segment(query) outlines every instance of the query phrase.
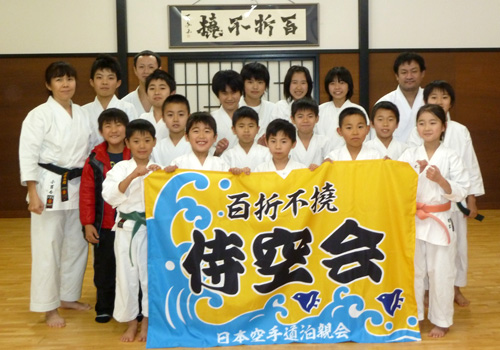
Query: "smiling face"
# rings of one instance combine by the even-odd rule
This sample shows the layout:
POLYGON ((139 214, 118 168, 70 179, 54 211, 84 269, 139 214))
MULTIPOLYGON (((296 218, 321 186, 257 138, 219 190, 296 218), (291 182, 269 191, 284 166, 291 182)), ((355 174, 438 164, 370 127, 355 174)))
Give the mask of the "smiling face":
POLYGON ((186 124, 189 114, 186 104, 182 103, 167 103, 163 110, 163 119, 171 135, 176 133, 177 135, 185 133, 186 124))
POLYGON ((52 97, 59 103, 64 105, 70 102, 76 90, 76 81, 75 77, 71 77, 66 75, 63 76, 50 78, 50 84, 46 84, 47 89, 52 92, 52 97))
POLYGON ((396 75, 396 79, 402 91, 411 92, 417 91, 420 86, 425 74, 425 71, 421 71, 419 64, 415 61, 409 61, 411 62, 406 62, 400 65, 398 69, 398 73, 396 75))
POLYGON ((347 145, 354 148, 361 148, 364 141, 369 132, 369 127, 366 120, 365 116, 357 114, 353 114, 347 116, 343 119, 342 126, 337 129, 339 135, 343 137, 347 145))
POLYGON ((382 141, 387 140, 391 140, 394 132, 398 125, 396 116, 393 111, 389 110, 390 109, 379 108, 376 113, 373 119, 373 123, 372 125, 376 132, 377 137, 382 141))
POLYGON ((232 90, 229 86, 226 86, 226 90, 218 92, 218 98, 223 108, 229 116, 233 116, 232 115, 236 109, 238 109, 241 96, 241 95, 240 91, 236 91, 232 90))
POLYGON ((121 84, 121 80, 118 80, 116 74, 109 69, 98 69, 95 73, 93 79, 90 79, 90 84, 94 89, 98 97, 102 97, 104 98, 113 96, 116 90, 121 84))
POLYGON ((452 101, 451 97, 448 93, 447 91, 438 89, 433 89, 429 95, 428 99, 427 99, 426 103, 439 105, 440 106, 444 109, 445 113, 448 113, 452 106, 452 101))
POLYGON ((113 120, 109 121, 105 121, 102 125, 100 132, 105 141, 111 146, 118 146, 123 144, 125 137, 126 126, 118 121, 113 120))
POLYGON ((347 99, 346 97, 348 93, 349 89, 349 85, 345 82, 341 80, 339 81, 338 77, 335 77, 332 82, 330 82, 328 86, 329 92, 330 96, 331 95, 334 102, 335 103, 343 104, 346 100, 347 99))
POLYGON ((200 122, 198 122, 193 124, 186 135, 186 139, 190 144, 193 151, 196 155, 207 156, 208 152, 217 139, 217 135, 215 134, 213 129, 207 124, 200 122))
POLYGON ((145 132, 135 131, 130 137, 130 138, 125 140, 128 148, 129 148, 134 159, 138 164, 146 165, 149 161, 150 156, 154 147, 156 144, 156 140, 149 132, 145 132))
POLYGON ((428 143, 439 142, 443 133, 445 130, 445 126, 441 120, 435 115, 426 111, 421 113, 418 117, 417 122, 417 130, 419 135, 424 141, 424 143, 428 143))
POLYGON ((310 134, 314 132, 314 128, 320 117, 313 112, 315 111, 305 109, 303 110, 298 110, 292 118, 292 120, 296 127, 299 133, 310 134))
POLYGON ((302 98, 305 97, 308 91, 308 84, 306 76, 304 72, 295 72, 292 76, 289 90, 291 97, 292 95, 293 100, 297 100, 302 98))

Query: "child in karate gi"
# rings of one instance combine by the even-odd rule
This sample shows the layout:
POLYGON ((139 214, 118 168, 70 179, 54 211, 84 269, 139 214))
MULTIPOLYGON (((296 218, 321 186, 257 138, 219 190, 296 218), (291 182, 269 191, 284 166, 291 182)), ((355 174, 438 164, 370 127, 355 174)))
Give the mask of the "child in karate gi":
POLYGON ((306 165, 312 170, 319 166, 327 155, 333 150, 330 140, 327 136, 313 133, 319 119, 318 112, 318 104, 313 99, 303 98, 293 102, 291 118, 297 130, 297 141, 295 147, 290 151, 291 159, 306 165))
POLYGON ((364 143, 365 139, 369 133, 370 128, 366 117, 363 111, 355 107, 349 107, 342 111, 339 116, 339 126, 337 129, 338 134, 343 137, 345 141, 345 145, 335 149, 329 153, 325 159, 325 161, 333 161, 381 159, 382 157, 378 151, 365 145, 364 143))
POLYGON ((368 117, 363 107, 352 102, 350 100, 354 92, 354 85, 351 73, 346 67, 333 67, 326 75, 324 81, 324 88, 329 96, 330 101, 324 103, 319 106, 319 120, 314 131, 318 134, 327 136, 329 138, 333 148, 338 148, 346 143, 344 140, 337 132, 338 121, 340 112, 346 108, 353 107, 359 108, 368 117))
POLYGON ((256 166, 270 159, 271 155, 267 147, 257 144, 255 139, 260 129, 259 122, 260 118, 255 110, 249 107, 244 106, 237 109, 233 115, 233 125, 232 130, 238 139, 238 143, 233 147, 225 151, 221 157, 231 168, 247 168, 252 172, 256 166))
MULTIPOLYGON (((465 306, 469 305, 469 301, 461 292, 460 287, 465 287, 467 280, 468 261, 467 250, 467 218, 475 218, 478 212, 476 201, 476 197, 484 195, 484 187, 481 172, 471 139, 470 133, 466 126, 450 119, 450 110, 453 106, 455 101, 455 93, 453 87, 445 81, 440 80, 436 80, 427 85, 424 89, 424 99, 426 103, 437 104, 441 106, 447 114, 447 126, 444 137, 443 145, 449 148, 456 150, 460 156, 469 174, 471 185, 465 201, 461 204, 470 210, 468 215, 461 212, 456 205, 452 207, 452 218, 457 236, 457 257, 456 261, 457 273, 455 283, 455 302, 461 306, 465 306)), ((415 129, 411 133, 409 140, 409 144, 416 146, 421 144, 422 140, 415 129)))
POLYGON ((420 321, 424 319, 424 307, 425 279, 428 278, 429 288, 429 299, 428 318, 434 326, 428 335, 431 337, 442 337, 446 334, 453 322, 454 286, 455 277, 456 237, 451 217, 451 201, 456 202, 463 200, 467 194, 469 187, 469 176, 459 155, 453 150, 445 147, 441 142, 442 137, 446 128, 446 115, 443 109, 437 105, 425 105, 417 112, 417 130, 423 141, 423 145, 405 150, 399 160, 410 163, 419 175, 417 192, 416 237, 415 260, 415 295, 417 303, 418 317, 420 321))
POLYGON ((157 69, 150 75, 146 79, 145 85, 147 96, 152 106, 149 112, 141 114, 139 118, 147 120, 154 125, 156 132, 156 139, 160 141, 168 136, 168 130, 163 119, 163 110, 162 110, 164 102, 168 96, 175 94, 176 86, 176 82, 170 74, 160 69, 157 69))
POLYGON ((28 209, 31 213, 31 230, 32 264, 30 310, 36 312, 44 312, 47 325, 51 327, 63 327, 67 324, 58 312, 58 307, 81 310, 88 310, 91 306, 79 302, 85 268, 87 263, 88 245, 82 234, 78 211, 80 178, 81 171, 89 152, 91 130, 88 116, 82 108, 71 101, 76 89, 76 71, 69 63, 59 61, 49 65, 45 73, 46 86, 50 95, 47 102, 30 111, 22 125, 19 148, 21 184, 28 187, 28 209))
POLYGON ((187 120, 190 114, 190 107, 189 102, 183 95, 175 94, 167 97, 163 105, 163 118, 168 130, 168 136, 158 142, 153 151, 152 157, 153 161, 159 164, 169 164, 176 158, 191 151, 191 146, 185 137, 187 120))
POLYGON ((143 319, 138 337, 138 341, 146 341, 148 324, 148 287, 147 264, 147 234, 145 216, 144 185, 143 180, 150 171, 159 170, 159 166, 150 161, 150 156, 156 143, 154 126, 146 120, 137 119, 127 124, 125 141, 132 154, 132 158, 118 163, 108 172, 103 184, 103 189, 102 193, 104 200, 117 210, 115 228, 115 239, 114 248, 116 260, 116 293, 113 317, 119 322, 128 322, 128 327, 120 339, 124 342, 130 342, 135 340, 138 329, 139 299, 139 287, 142 291, 142 309, 143 319))
POLYGON ((397 140, 392 136, 399 123, 399 112, 397 106, 391 102, 387 101, 380 101, 373 108, 370 116, 371 122, 371 128, 375 130, 376 134, 374 138, 365 143, 366 146, 376 149, 381 155, 390 159, 397 160, 407 147, 405 144, 397 140))

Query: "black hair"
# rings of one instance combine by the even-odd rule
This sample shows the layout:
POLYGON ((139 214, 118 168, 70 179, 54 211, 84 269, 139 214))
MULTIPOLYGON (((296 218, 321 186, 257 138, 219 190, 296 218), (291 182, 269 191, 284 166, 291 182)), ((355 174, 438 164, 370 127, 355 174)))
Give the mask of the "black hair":
POLYGON ((130 121, 127 125, 126 128, 126 137, 124 137, 128 140, 132 137, 134 133, 138 132, 141 134, 145 134, 149 133, 154 139, 156 136, 156 131, 154 126, 152 123, 145 119, 139 119, 141 118, 130 121))
POLYGON ((341 81, 348 84, 348 91, 346 97, 347 101, 352 97, 354 90, 353 78, 349 70, 342 66, 340 67, 334 67, 328 71, 325 77, 324 82, 324 87, 326 92, 329 96, 330 101, 333 100, 333 96, 330 93, 329 88, 329 84, 333 82, 336 77, 339 82, 341 81))
POLYGON ((373 123, 373 121, 378 110, 381 109, 389 110, 393 112, 396 118, 398 124, 399 124, 400 118, 400 114, 397 106, 393 103, 389 101, 382 101, 375 104, 371 112, 370 119, 373 123))
MULTIPOLYGON (((421 114, 427 112, 432 114, 438 118, 446 128, 447 124, 447 120, 446 113, 442 107, 438 105, 434 104, 425 104, 424 106, 420 107, 420 108, 417 113, 416 119, 416 123, 418 126, 418 120, 421 114)), ((440 137, 440 140, 442 140, 444 136, 444 132, 443 131, 440 137)))
POLYGON ((169 73, 165 71, 160 69, 157 69, 146 78, 145 87, 147 92, 148 87, 152 80, 162 80, 166 82, 170 89, 171 94, 172 92, 176 91, 176 83, 174 79, 169 73))
POLYGON ((284 82, 284 95, 287 100, 291 100, 292 98, 290 91, 290 87, 292 79, 294 73, 304 73, 307 81, 308 87, 307 93, 306 93, 305 97, 311 98, 312 91, 313 87, 313 83, 311 75, 309 71, 306 67, 302 66, 292 65, 288 70, 285 77, 284 82))
POLYGON ((297 112, 302 110, 311 111, 317 116, 319 115, 319 109, 318 105, 316 101, 310 98, 303 98, 293 102, 291 108, 291 114, 292 118, 294 117, 297 112))
POLYGON ((108 54, 99 54, 96 58, 91 67, 90 78, 93 80, 97 70, 101 69, 102 70, 107 69, 116 74, 117 80, 121 80, 121 70, 120 65, 116 59, 112 56, 108 54))
POLYGON ((152 51, 148 50, 144 50, 135 55, 133 61, 134 67, 136 67, 136 64, 139 57, 144 56, 152 56, 156 59, 158 66, 158 68, 161 67, 161 57, 156 53, 152 51))
POLYGON ((193 125, 198 123, 202 123, 206 125, 213 130, 215 135, 217 135, 217 125, 215 120, 211 114, 207 112, 196 112, 191 114, 188 118, 186 125, 186 134, 188 134, 193 125))
POLYGON ((98 127, 99 131, 102 131, 102 128, 105 122, 115 122, 123 124, 125 127, 129 123, 129 119, 127 115, 123 110, 116 108, 108 108, 101 113, 98 118, 98 127))
MULTIPOLYGON (((46 84, 50 86, 52 78, 54 78, 66 76, 70 77, 77 78, 77 74, 76 70, 72 65, 67 62, 61 61, 57 61, 52 63, 46 68, 45 75, 45 80, 46 84)), ((49 90, 49 95, 53 96, 52 95, 52 91, 49 90)))
POLYGON ((266 129, 266 140, 268 141, 271 136, 276 136, 280 131, 284 133, 287 137, 291 139, 292 143, 296 143, 296 129, 294 125, 288 121, 284 119, 278 118, 269 123, 266 129))
POLYGON ((162 112, 164 111, 166 106, 169 104, 173 103, 184 104, 186 107, 189 115, 190 113, 190 106, 189 102, 185 96, 179 94, 175 94, 167 97, 162 106, 162 112))
POLYGON ((366 123, 368 124, 368 122, 365 113, 360 109, 356 107, 349 107, 342 110, 339 115, 339 127, 342 127, 343 122, 346 117, 353 115, 358 115, 362 116, 366 123))
POLYGON ((455 101, 455 93, 453 87, 447 82, 443 80, 435 80, 425 86, 423 94, 424 96, 424 102, 428 104, 428 99, 433 90, 439 90, 445 92, 450 96, 451 102, 451 106, 453 106, 455 101))
POLYGON ((404 52, 399 55, 398 56, 395 61, 393 67, 394 72, 397 76, 399 69, 399 68, 402 64, 406 63, 410 63, 414 61, 419 65, 420 69, 422 72, 426 70, 424 58, 420 55, 414 52, 404 52))
POLYGON ((270 79, 270 75, 267 67, 260 63, 256 62, 251 62, 253 63, 248 63, 243 66, 240 73, 241 77, 243 81, 252 79, 259 80, 264 80, 267 89, 269 87, 270 79))
POLYGON ((243 95, 244 85, 243 80, 240 74, 233 70, 220 70, 213 76, 211 86, 213 92, 217 97, 220 92, 226 91, 226 87, 228 87, 233 91, 238 91, 243 95))
POLYGON ((249 118, 256 122, 257 125, 259 125, 259 118, 258 114, 254 109, 247 106, 242 106, 237 109, 233 114, 232 119, 232 123, 233 127, 235 127, 239 119, 245 118, 249 118))

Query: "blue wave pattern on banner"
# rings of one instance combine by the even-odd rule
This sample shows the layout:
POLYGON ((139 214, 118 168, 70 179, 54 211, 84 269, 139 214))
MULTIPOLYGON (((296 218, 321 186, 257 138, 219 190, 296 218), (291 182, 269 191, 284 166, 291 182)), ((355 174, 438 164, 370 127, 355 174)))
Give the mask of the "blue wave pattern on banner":
MULTIPOLYGON (((189 279, 183 274, 180 264, 182 256, 188 252, 193 243, 187 242, 176 245, 172 237, 171 229, 174 218, 182 213, 186 221, 193 222, 195 227, 200 230, 208 228, 212 221, 212 214, 208 208, 198 204, 194 198, 186 197, 178 198, 179 193, 184 186, 192 182, 197 190, 206 190, 210 184, 207 177, 199 173, 184 172, 177 175, 170 179, 161 191, 155 206, 154 217, 147 220, 148 232, 148 245, 149 295, 164 295, 164 304, 149 302, 149 331, 146 348, 171 347, 200 347, 269 344, 282 344, 296 342, 321 343, 332 343, 350 341, 363 343, 400 342, 420 340, 420 332, 409 329, 399 329, 387 335, 374 335, 367 330, 367 325, 383 327, 389 332, 392 328, 391 322, 384 323, 384 316, 378 310, 364 310, 364 300, 359 295, 349 295, 350 289, 345 286, 338 287, 333 293, 331 302, 324 306, 319 315, 307 317, 296 323, 289 325, 280 323, 277 316, 286 317, 289 312, 284 306, 286 296, 282 294, 270 296, 263 309, 249 311, 224 324, 210 324, 200 320, 195 311, 196 302, 205 298, 216 313, 223 304, 223 298, 218 294, 204 288, 198 296, 190 291, 189 279), (155 267, 163 265, 166 267, 161 270, 155 267)), ((418 322, 415 317, 409 317, 407 321, 408 326, 415 327, 418 322)), ((224 179, 218 184, 223 188, 231 187, 228 179, 224 179)), ((186 232, 186 240, 191 240, 191 232, 186 232)), ((323 300, 327 300, 328 296, 323 295, 323 300)))

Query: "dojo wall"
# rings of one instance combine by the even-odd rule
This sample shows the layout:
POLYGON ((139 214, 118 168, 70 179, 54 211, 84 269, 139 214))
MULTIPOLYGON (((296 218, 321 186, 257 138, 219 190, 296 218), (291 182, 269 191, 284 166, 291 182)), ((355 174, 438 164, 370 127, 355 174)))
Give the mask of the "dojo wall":
MULTIPOLYGON (((487 194, 479 199, 480 208, 500 209, 500 187, 497 180, 500 167, 500 120, 497 115, 500 108, 500 49, 500 22, 493 18, 500 10, 500 2, 482 0, 474 3, 478 9, 472 8, 469 0, 451 0, 410 2, 397 0, 369 1, 370 63, 369 86, 370 106, 380 97, 397 86, 391 66, 398 53, 407 49, 418 50, 426 60, 427 70, 423 85, 435 79, 447 79, 456 89, 457 101, 451 117, 467 126, 471 133, 482 170, 487 194)), ((115 0, 53 0, 49 2, 36 0, 13 1, 0 0, 0 116, 3 123, 0 133, 0 187, 3 191, 0 204, 0 217, 15 217, 26 216, 25 189, 19 185, 18 140, 22 121, 28 112, 47 99, 42 73, 50 62, 61 59, 71 62, 77 69, 79 77, 75 102, 81 104, 91 101, 95 95, 88 84, 90 65, 98 52, 117 52, 115 0)), ((307 50, 318 54, 320 80, 332 66, 344 65, 351 70, 355 83, 354 103, 359 101, 359 70, 357 1, 321 0, 300 3, 319 3, 320 46, 296 48, 292 50, 307 50)), ((132 57, 134 53, 147 48, 161 53, 166 68, 170 53, 191 52, 195 55, 203 50, 169 50, 168 42, 167 1, 159 0, 127 0, 129 68, 128 82, 131 90, 138 84, 132 72, 132 57)), ((322 90, 323 82, 319 81, 321 103, 328 99, 322 90)), ((258 48, 259 51, 287 50, 291 48, 258 48)), ((201 1, 200 5, 222 4, 227 2, 201 1)), ((193 1, 178 0, 175 5, 191 5, 193 1)), ((242 48, 230 48, 226 51, 241 52, 242 48)), ((271 1, 276 4, 289 1, 271 1)), ((251 47, 242 50, 252 51, 251 47)))

